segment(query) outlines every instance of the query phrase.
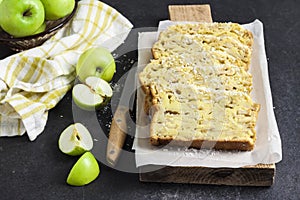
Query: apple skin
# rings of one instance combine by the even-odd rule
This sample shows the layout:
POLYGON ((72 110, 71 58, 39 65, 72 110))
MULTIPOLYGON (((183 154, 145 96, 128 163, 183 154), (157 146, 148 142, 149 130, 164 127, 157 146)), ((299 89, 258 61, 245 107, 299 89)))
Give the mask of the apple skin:
POLYGON ((85 152, 78 160, 74 165, 71 170, 67 178, 67 182, 69 185, 76 186, 81 186, 86 185, 90 183, 96 179, 99 175, 100 171, 99 165, 93 154, 90 152, 85 152))
POLYGON ((64 17, 70 14, 73 10, 75 6, 75 0, 41 0, 42 4, 43 3, 45 11, 45 16, 46 20, 56 20, 64 17))
POLYGON ((76 72, 81 82, 84 82, 87 77, 91 76, 95 76, 100 78, 108 82, 110 82, 113 77, 116 70, 116 65, 113 57, 109 50, 106 49, 102 47, 94 47, 92 48, 91 48, 86 51, 80 56, 76 66, 76 72))
POLYGON ((26 36, 33 35, 44 22, 45 14, 43 5, 40 0, 3 0, 0 5, 0 25, 4 31, 15 37, 22 37, 26 36))
POLYGON ((36 34, 38 34, 45 31, 46 27, 46 23, 45 22, 34 32, 34 36, 36 34))

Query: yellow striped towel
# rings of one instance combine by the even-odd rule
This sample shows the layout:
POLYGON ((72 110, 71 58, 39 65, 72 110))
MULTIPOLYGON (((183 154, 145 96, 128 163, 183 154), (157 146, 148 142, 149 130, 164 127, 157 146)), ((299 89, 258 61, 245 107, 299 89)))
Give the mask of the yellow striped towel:
POLYGON ((31 141, 35 140, 38 135, 42 133, 47 122, 48 110, 54 107, 63 97, 72 86, 75 78, 75 66, 80 54, 90 47, 100 45, 105 46, 112 51, 123 42, 132 28, 132 24, 123 16, 113 8, 97 0, 83 0, 79 2, 77 11, 72 21, 65 27, 41 46, 22 52, 15 54, 0 61, 0 136, 11 136, 22 135, 26 132, 31 141))

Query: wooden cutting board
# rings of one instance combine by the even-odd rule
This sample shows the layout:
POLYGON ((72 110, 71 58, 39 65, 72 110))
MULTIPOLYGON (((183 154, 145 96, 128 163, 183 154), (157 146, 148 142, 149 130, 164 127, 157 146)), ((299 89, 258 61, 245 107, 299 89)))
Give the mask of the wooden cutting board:
MULTIPOLYGON (((192 167, 182 167, 160 166, 149 165, 140 167, 140 181, 147 182, 181 183, 204 184, 230 185, 245 186, 270 186, 274 183, 275 169, 275 164, 260 164, 253 166, 248 166, 240 168, 222 168, 192 167), (158 169, 153 171, 153 168, 158 169)), ((207 5, 170 5, 169 10, 170 20, 177 21, 188 21, 213 22, 212 18, 210 6, 206 4, 207 5)))

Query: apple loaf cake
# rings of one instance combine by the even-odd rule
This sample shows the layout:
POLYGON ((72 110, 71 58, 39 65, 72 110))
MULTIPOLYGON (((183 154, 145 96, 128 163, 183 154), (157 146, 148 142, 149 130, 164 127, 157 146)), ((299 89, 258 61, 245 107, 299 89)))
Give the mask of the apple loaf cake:
POLYGON ((143 90, 146 94, 145 103, 146 112, 151 115, 150 140, 153 145, 162 145, 166 144, 202 148, 211 148, 223 150, 253 150, 256 138, 255 128, 259 107, 252 99, 250 95, 252 88, 252 76, 248 71, 251 57, 253 38, 251 32, 236 23, 200 23, 198 24, 186 24, 172 25, 160 33, 158 40, 153 46, 152 51, 154 59, 140 72, 139 77, 143 90))

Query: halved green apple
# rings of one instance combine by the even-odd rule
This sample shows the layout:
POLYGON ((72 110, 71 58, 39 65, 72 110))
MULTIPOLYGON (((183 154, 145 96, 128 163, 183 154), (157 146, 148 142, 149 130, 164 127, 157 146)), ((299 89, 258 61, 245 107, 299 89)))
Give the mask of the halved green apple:
POLYGON ((103 105, 105 105, 108 99, 112 97, 113 93, 112 89, 108 82, 100 78, 93 76, 91 76, 86 78, 84 83, 77 84, 73 87, 72 94, 73 99, 75 103, 79 108, 90 111, 93 110, 97 109, 103 105))
POLYGON ((65 129, 61 134, 58 141, 59 148, 63 153, 74 156, 80 155, 87 151, 91 150, 93 146, 93 141, 92 137, 90 133, 86 127, 80 123, 74 123, 76 124, 72 124, 65 129))
POLYGON ((67 178, 67 182, 69 185, 78 186, 82 186, 90 183, 95 180, 98 176, 100 172, 99 164, 98 163, 94 156, 91 152, 87 152, 82 155, 74 165, 69 173, 69 174, 67 178))

